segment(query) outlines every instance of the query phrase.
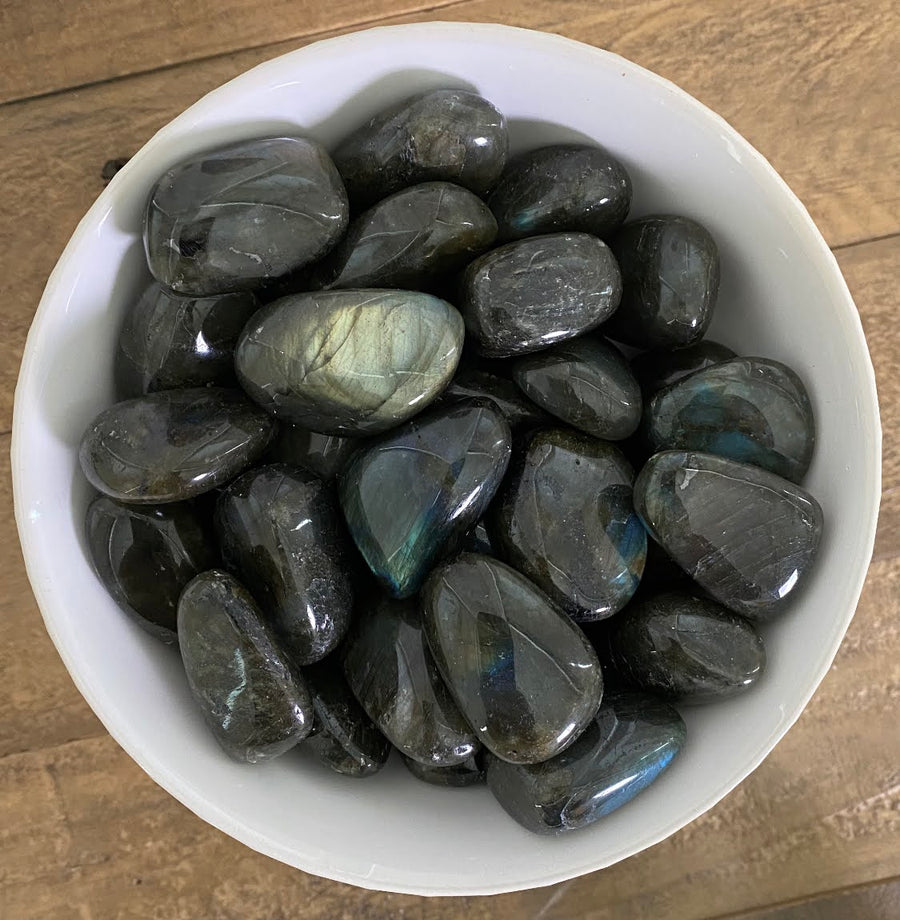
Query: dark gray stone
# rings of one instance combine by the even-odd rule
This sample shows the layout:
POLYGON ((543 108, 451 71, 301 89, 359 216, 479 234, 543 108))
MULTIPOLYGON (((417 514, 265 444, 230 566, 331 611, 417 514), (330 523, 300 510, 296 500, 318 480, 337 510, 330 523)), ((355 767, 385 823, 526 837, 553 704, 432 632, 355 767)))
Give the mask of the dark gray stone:
POLYGON ((640 386, 646 402, 657 392, 700 370, 730 359, 736 357, 735 353, 728 347, 705 338, 690 346, 673 351, 659 350, 645 351, 631 360, 631 368, 640 386))
POLYGON ((502 246, 474 260, 462 275, 460 304, 468 333, 475 338, 482 353, 489 357, 507 357, 539 350, 595 328, 615 311, 621 296, 621 280, 618 267, 608 247, 596 237, 581 233, 560 233, 536 237, 502 246))
POLYGON ((325 481, 334 481, 347 463, 354 452, 366 443, 365 439, 324 434, 286 423, 282 423, 266 455, 271 462, 282 462, 301 467, 315 474, 325 481))
POLYGON ((436 767, 423 764, 404 756, 403 761, 408 770, 418 779, 431 785, 460 788, 483 783, 485 779, 485 771, 483 763, 483 752, 479 752, 460 764, 446 767, 436 767))
POLYGON ((461 316, 449 303, 424 293, 370 289, 314 292, 285 297, 260 310, 244 330, 236 350, 236 369, 243 388, 265 409, 283 420, 324 433, 357 436, 372 434, 394 427, 425 408, 445 388, 457 366, 465 333, 461 316))
POLYGON ((86 477, 95 488, 119 501, 156 504, 185 500, 209 491, 233 478, 262 454, 274 433, 273 420, 237 390, 218 388, 193 388, 162 391, 115 404, 99 414, 84 433, 80 448, 80 462, 86 477))
POLYGON ((517 385, 509 378, 498 373, 472 366, 461 367, 441 397, 441 403, 454 402, 464 399, 477 398, 490 400, 503 415, 513 433, 519 432, 550 423, 550 416, 524 395, 517 385))
POLYGON ((490 557, 466 553, 434 570, 422 591, 424 627, 435 662, 461 710, 485 747, 502 759, 517 763, 534 763, 549 759, 573 742, 595 714, 603 686, 599 663, 592 647, 580 629, 527 579, 506 565, 490 557))
POLYGON ((151 191, 144 226, 144 240, 149 268, 158 282, 183 295, 202 296, 252 289, 286 275, 322 257, 336 243, 346 228, 349 211, 346 193, 340 177, 325 149, 315 141, 297 137, 277 137, 242 141, 189 158, 166 171, 151 191))

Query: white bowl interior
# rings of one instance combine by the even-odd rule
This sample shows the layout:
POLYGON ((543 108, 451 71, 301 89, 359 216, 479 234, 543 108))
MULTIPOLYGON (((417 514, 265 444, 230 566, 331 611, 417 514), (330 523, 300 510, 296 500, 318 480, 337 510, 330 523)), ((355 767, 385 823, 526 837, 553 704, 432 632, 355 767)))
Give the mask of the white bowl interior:
POLYGON ((16 398, 13 457, 16 512, 29 575, 49 631, 81 692, 119 743, 155 780, 203 818, 252 847, 308 872, 368 887, 423 894, 485 894, 549 884, 609 865, 666 837, 709 808, 755 768, 795 720, 826 671, 853 614, 871 553, 880 487, 880 435, 873 374, 857 313, 832 256, 801 205, 765 161, 727 124, 674 86, 617 56, 557 37, 499 26, 435 23, 372 30, 316 44, 262 65, 204 98, 154 137, 113 181, 79 226, 48 283, 27 346, 16 398), (742 353, 773 357, 794 366, 811 390, 818 421, 818 446, 806 484, 825 507, 826 531, 815 577, 787 615, 766 629, 770 670, 756 690, 739 700, 685 711, 690 743, 671 769, 643 795, 590 829, 558 840, 533 837, 505 816, 485 789, 446 790, 429 787, 409 777, 397 758, 377 777, 358 782, 325 772, 299 750, 261 768, 235 764, 220 752, 190 699, 178 656, 129 623, 106 594, 86 561, 80 526, 89 491, 78 470, 75 447, 90 417, 112 400, 111 363, 120 318, 147 277, 140 240, 140 218, 151 182, 173 161, 224 141, 273 133, 304 132, 330 145, 369 114, 412 91, 447 86, 471 87, 488 97, 508 115, 514 148, 582 136, 603 143, 625 161, 635 182, 634 216, 658 210, 686 214, 704 222, 719 242, 723 269, 718 311, 711 335, 742 353))

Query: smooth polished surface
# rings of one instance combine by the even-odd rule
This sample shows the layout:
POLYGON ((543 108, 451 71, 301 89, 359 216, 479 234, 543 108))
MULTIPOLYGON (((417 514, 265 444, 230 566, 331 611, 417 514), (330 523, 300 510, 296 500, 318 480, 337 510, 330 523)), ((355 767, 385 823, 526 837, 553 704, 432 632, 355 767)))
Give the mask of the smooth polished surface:
POLYGON ((349 542, 332 489, 312 473, 284 464, 272 464, 248 470, 219 494, 215 512, 215 531, 225 564, 251 591, 284 647, 297 664, 306 666, 322 659, 337 647, 349 628, 353 605, 349 542))
POLYGON ((611 691, 606 694, 596 714, 579 739, 568 749, 547 762, 534 765, 509 764, 488 755, 487 779, 491 791, 509 815, 533 833, 555 835, 583 828, 623 806, 654 781, 670 764, 685 742, 685 725, 676 710, 650 696, 620 691, 611 691))
POLYGON ((701 370, 657 393, 645 407, 643 434, 650 452, 673 449, 703 451, 760 467, 795 482, 801 482, 810 464, 815 444, 815 419, 806 388, 795 372, 779 362, 758 358, 734 358, 701 370))
POLYGON ((380 112, 364 125, 356 129, 336 147, 334 156, 354 205, 369 204, 407 186, 426 181, 443 180, 454 182, 482 195, 494 185, 506 162, 508 141, 505 116, 487 100, 474 93, 456 89, 439 89, 416 94, 380 112))
POLYGON ((460 764, 442 767, 437 767, 423 764, 404 756, 403 761, 410 773, 418 779, 431 785, 438 786, 460 788, 483 783, 485 779, 485 771, 483 763, 483 752, 479 752, 460 764))
POLYGON ((505 475, 511 452, 511 437, 508 424, 490 401, 466 400, 433 410, 355 454, 341 477, 339 487, 341 506, 355 544, 380 583, 394 596, 405 597, 415 593, 441 553, 456 544, 485 511, 505 475))
POLYGON ((274 431, 273 421, 238 390, 219 388, 195 388, 159 392, 118 403, 102 411, 91 423, 83 435, 79 453, 82 471, 95 488, 121 501, 155 504, 189 499, 223 484, 247 467, 263 452, 274 431))
MULTIPOLYGON (((364 892, 299 874, 205 826, 130 762, 75 694, 30 604, 26 582, 12 545, 8 545, 7 634, 15 693, 4 708, 7 773, 16 789, 6 847, 3 897, 19 918, 88 908, 94 915, 307 912, 318 918, 353 909, 381 916, 428 911, 454 914, 462 904, 364 892), (19 821, 21 806, 35 822, 19 821)), ((890 491, 871 581, 836 668, 796 727, 739 790, 672 840, 605 871, 549 890, 464 901, 472 916, 530 916, 565 917, 602 911, 615 918, 651 911, 680 919, 725 914, 896 874, 890 805, 896 759, 889 750, 894 633, 883 628, 892 597, 893 495, 890 491)), ((774 661, 768 686, 726 705, 747 717, 711 718, 715 770, 709 769, 707 732, 695 732, 681 762, 630 806, 581 834, 542 844, 499 814, 489 840, 477 834, 488 808, 481 790, 432 791, 408 779, 399 759, 366 784, 301 769, 282 757, 266 769, 265 792, 249 784, 252 801, 228 796, 229 831, 274 855, 281 835, 297 861, 304 822, 316 821, 316 853, 329 847, 329 867, 300 863, 311 871, 370 873, 368 885, 383 884, 393 850, 380 846, 377 867, 365 858, 370 826, 381 843, 390 834, 405 873, 440 864, 494 883, 512 873, 549 878, 548 863, 528 850, 552 843, 557 867, 576 850, 595 866, 634 837, 634 821, 671 820, 675 808, 718 798, 718 780, 757 743, 765 709, 773 738, 795 717, 790 688, 817 674, 836 643, 832 613, 854 589, 855 547, 870 532, 860 523, 866 479, 865 399, 845 426, 840 392, 853 393, 846 376, 856 363, 855 318, 842 323, 842 345, 813 373, 812 394, 840 419, 841 439, 823 430, 826 449, 810 471, 811 483, 851 465, 854 484, 827 491, 829 509, 853 524, 822 552, 841 559, 840 574, 774 628, 789 643, 802 636, 805 658, 774 661), (349 785, 354 791, 354 832, 334 827, 349 785), (439 814, 445 835, 406 834, 403 816, 420 828, 439 814), (389 790, 403 803, 390 826, 378 817, 389 790), (681 780, 681 770, 703 777, 702 789, 681 780), (449 833, 460 827, 459 851, 449 833)), ((624 10, 576 1, 562 8, 464 5, 434 15, 481 19, 501 15, 612 47, 672 77, 717 108, 767 153, 812 210, 831 246, 892 232, 893 207, 887 54, 894 20, 887 4, 755 3, 743 6, 644 4, 624 10), (859 120, 864 136, 835 128, 859 120)), ((179 107, 273 51, 271 47, 217 57, 3 108, 12 136, 0 140, 13 181, 1 187, 7 211, 4 254, 11 281, 4 372, 6 428, 24 333, 44 280, 77 219, 100 189, 99 163, 134 149, 179 107), (27 207, 45 196, 54 206, 46 211, 27 207)), ((737 297, 720 312, 715 337, 787 361, 824 348, 837 306, 824 281, 832 270, 811 250, 804 256, 802 211, 786 233, 750 149, 722 124, 717 126, 744 161, 729 158, 729 195, 747 216, 729 242, 737 297), (757 209, 745 212, 740 182, 751 177, 757 209), (823 272, 809 302, 802 295, 814 272, 823 272)), ((179 742, 167 772, 140 754, 141 763, 205 818, 220 822, 210 802, 231 767, 195 720, 183 725, 181 686, 168 680, 164 652, 127 623, 98 588, 82 616, 52 626, 71 664, 106 634, 119 650, 116 707, 130 712, 130 683, 141 689, 139 714, 123 725, 101 704, 98 710, 130 751, 136 734, 179 742), (165 725, 142 717, 148 712, 165 712, 165 725)), ((89 387, 103 386, 104 316, 121 302, 103 290, 87 308, 82 298, 106 282, 102 263, 82 278, 39 354, 67 383, 50 374, 43 389, 57 413, 29 401, 22 417, 51 428, 40 450, 44 469, 54 469, 58 439, 71 438, 110 397, 89 387), (97 360, 84 361, 88 345, 96 340, 97 360)), ((612 94, 591 86, 609 58, 596 53, 581 95, 552 106, 555 70, 532 48, 513 78, 527 85, 533 104, 601 140, 638 130, 647 114, 635 98, 632 67, 617 60, 612 94), (614 100, 624 97, 633 109, 628 119, 606 117, 614 100)), ((897 244, 888 239, 837 251, 870 335, 889 426, 895 330, 891 308, 897 244)), ((721 205, 719 177, 697 132, 698 118, 667 134, 666 155, 627 152, 630 164, 642 163, 647 208, 677 207, 673 196, 703 194, 686 173, 702 173, 703 188, 721 205)), ((208 41, 262 41, 267 18, 228 0, 229 29, 209 29, 224 18, 199 2, 174 29, 152 3, 106 8, 103 29, 159 23, 170 61, 183 52, 199 15, 208 41)), ((327 16, 280 4, 278 20, 293 48, 308 30, 380 16, 384 8, 329 7, 327 16)), ((40 511, 49 551, 68 539, 70 456, 40 511)), ((330 101, 310 92, 302 83, 270 95, 255 89, 247 120, 264 118, 278 95, 311 125, 330 101)), ((406 91, 406 75, 351 108, 329 137, 406 91)), ((41 600, 81 591, 78 572, 59 567, 52 583, 36 585, 41 600)), ((475 56, 459 63, 477 80, 490 57, 468 25, 464 29, 475 56)), ((98 11, 89 4, 56 35, 76 43, 98 11)), ((517 114, 517 145, 546 142, 520 119, 542 117, 513 107, 508 96, 502 107, 517 114)), ((683 97, 670 89, 652 124, 669 129, 683 97)), ((115 180, 126 189, 144 180, 140 158, 115 180)), ((127 63, 134 69, 146 43, 132 30, 127 63)), ((387 67, 354 49, 367 65, 360 86, 387 67)), ((103 225, 105 235, 128 221, 128 205, 103 225)), ((431 47, 421 67, 449 72, 431 47)), ((117 663, 107 658, 90 664, 98 680, 117 663)), ((108 266, 125 283, 128 266, 108 266)), ((886 487, 896 469, 887 453, 886 487)), ((578 54, 567 50, 567 69, 577 65, 578 54)), ((230 104, 228 132, 240 115, 230 104)), ((90 53, 98 69, 111 61, 90 53)), ((332 81, 312 78, 320 91, 332 81)), ((190 138, 209 128, 195 123, 190 138)))
POLYGON ((273 461, 286 463, 306 469, 327 481, 333 481, 339 474, 355 451, 366 444, 365 439, 323 434, 286 423, 281 423, 275 438, 266 454, 267 458, 273 461))
POLYGON ((486 399, 490 400, 505 418, 513 434, 550 423, 550 416, 525 395, 509 377, 490 369, 483 369, 476 366, 461 366, 448 387, 441 396, 441 401, 448 402, 471 398, 486 399))
POLYGON ((349 685, 358 701, 380 730, 402 754, 430 766, 450 766, 464 762, 479 749, 478 739, 461 713, 444 683, 428 647, 423 630, 420 605, 414 600, 397 601, 375 596, 365 600, 360 606, 354 627, 342 651, 344 671, 349 685))
POLYGON ((178 605, 178 625, 179 647, 192 694, 214 736, 224 750, 235 760, 251 763, 272 759, 290 749, 310 732, 313 721, 313 708, 307 687, 299 673, 280 649, 252 598, 238 581, 223 571, 214 569, 197 575, 185 588, 178 605))
POLYGON ((621 281, 618 267, 608 247, 595 237, 582 233, 557 233, 505 244, 471 262, 463 274, 460 286, 460 306, 468 334, 473 336, 484 356, 499 358, 536 351, 588 331, 606 320, 616 308, 621 296, 621 281))
POLYGON ((652 350, 641 353, 631 360, 631 369, 637 378, 644 396, 648 400, 656 392, 699 370, 735 357, 735 352, 726 346, 708 339, 704 339, 693 345, 673 351, 661 350, 652 350))
POLYGON ((459 707, 485 747, 503 760, 518 763, 534 763, 546 760, 573 743, 597 709, 603 686, 599 663, 585 635, 552 602, 519 573, 491 557, 465 553, 434 570, 422 590, 424 627, 435 661, 459 707))
POLYGON ((615 446, 566 429, 543 429, 535 433, 517 453, 510 472, 491 511, 488 526, 491 542, 508 562, 531 579, 578 622, 604 619, 622 608, 636 591, 646 557, 647 534, 633 507, 632 488, 635 473, 615 446))
POLYGON ((669 450, 653 456, 639 474, 634 487, 634 505, 653 538, 705 591, 728 608, 753 620, 764 621, 784 612, 814 573, 823 529, 837 524, 823 519, 822 507, 810 493, 770 472, 710 454, 669 450))
POLYGON ((123 504, 101 495, 89 504, 85 520, 85 534, 92 561, 98 576, 117 603, 147 631, 168 643, 177 642, 176 627, 178 598, 186 584, 199 573, 216 565, 217 557, 208 528, 192 506, 185 502, 158 506, 139 506, 123 504))
POLYGON ((317 292, 289 296, 276 301, 257 313, 241 335, 234 358, 241 385, 265 409, 283 420, 327 434, 371 435, 397 425, 426 407, 447 384, 459 361, 463 337, 463 322, 456 310, 443 300, 418 292, 367 289, 317 292))

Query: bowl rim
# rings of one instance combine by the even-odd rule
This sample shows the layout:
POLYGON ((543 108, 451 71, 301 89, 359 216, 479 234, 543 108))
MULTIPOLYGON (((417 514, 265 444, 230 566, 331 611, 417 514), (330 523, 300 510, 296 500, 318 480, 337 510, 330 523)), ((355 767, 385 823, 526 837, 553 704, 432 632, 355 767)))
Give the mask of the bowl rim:
POLYGON ((881 492, 882 434, 874 372, 860 317, 837 261, 803 204, 767 160, 727 121, 671 81, 615 53, 556 34, 495 23, 432 21, 373 27, 315 41, 260 63, 207 93, 156 132, 112 180, 77 225, 49 277, 28 333, 16 387, 10 452, 15 517, 27 575, 46 628, 74 684, 109 733, 149 777, 201 819, 261 853, 292 866, 338 882, 379 891, 428 896, 473 896, 506 893, 555 884, 598 870, 655 845, 687 825, 718 803, 762 763, 799 717, 830 668, 858 604, 872 556, 881 492), (420 38, 471 38, 473 31, 482 37, 554 49, 594 55, 598 60, 613 61, 622 72, 652 85, 660 92, 676 97, 694 115, 714 125, 736 146, 746 167, 755 169, 778 188, 792 216, 796 230, 827 271, 830 290, 847 310, 848 327, 862 344, 861 383, 874 414, 870 420, 875 467, 870 472, 867 525, 863 541, 866 563, 856 574, 851 593, 854 600, 824 657, 814 680, 776 730, 766 747, 690 812, 679 826, 635 840, 623 857, 557 867, 548 861, 548 870, 540 878, 482 885, 428 887, 384 870, 365 878, 325 862, 302 861, 294 850, 276 843, 237 819, 187 785, 157 755, 143 748, 126 720, 105 701, 103 692, 79 666, 58 625, 62 612, 57 601, 49 598, 42 579, 38 540, 27 521, 30 492, 26 473, 28 393, 36 386, 36 353, 51 311, 60 297, 60 280, 84 240, 108 211, 122 177, 179 128, 190 125, 197 113, 218 102, 234 84, 266 83, 269 70, 282 67, 287 59, 323 52, 323 47, 348 53, 357 43, 368 43, 387 35, 420 38))

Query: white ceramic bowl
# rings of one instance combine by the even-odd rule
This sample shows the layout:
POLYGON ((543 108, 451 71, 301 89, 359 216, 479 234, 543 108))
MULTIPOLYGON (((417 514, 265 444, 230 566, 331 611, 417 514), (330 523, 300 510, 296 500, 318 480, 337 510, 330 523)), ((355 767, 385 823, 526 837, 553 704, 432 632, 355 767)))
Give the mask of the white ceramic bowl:
POLYGON ((13 452, 16 515, 28 571, 46 626, 80 691, 114 737, 151 777, 202 818, 263 853, 309 872, 366 887, 422 894, 488 894, 549 884, 610 865, 663 839, 709 809, 756 767, 795 721, 826 672, 853 615, 872 550, 880 488, 880 432, 873 372, 857 313, 833 256, 803 207, 765 160, 725 122, 674 85, 610 53, 555 36, 492 25, 434 23, 376 29, 320 42, 257 67, 205 97, 153 137, 112 182, 81 222, 51 276, 29 335, 16 395, 13 452), (679 212, 702 220, 719 242, 723 270, 718 312, 710 335, 743 353, 768 356, 791 364, 809 385, 820 437, 807 485, 825 507, 826 531, 814 578, 790 611, 765 630, 770 668, 761 684, 742 699, 685 711, 690 743, 671 769, 643 794, 590 829, 557 840, 533 837, 507 817, 485 789, 436 789, 414 780, 395 757, 383 773, 363 781, 341 778, 294 751, 266 766, 239 766, 221 753, 190 699, 178 656, 132 625, 104 592, 86 559, 81 522, 89 493, 78 469, 75 446, 92 415, 112 401, 112 358, 119 319, 147 278, 140 238, 141 213, 151 184, 170 164, 200 150, 235 139, 300 130, 330 145, 373 112, 415 90, 466 85, 482 93, 508 115, 514 149, 577 136, 599 140, 624 160, 634 180, 634 216, 653 211, 679 212))

